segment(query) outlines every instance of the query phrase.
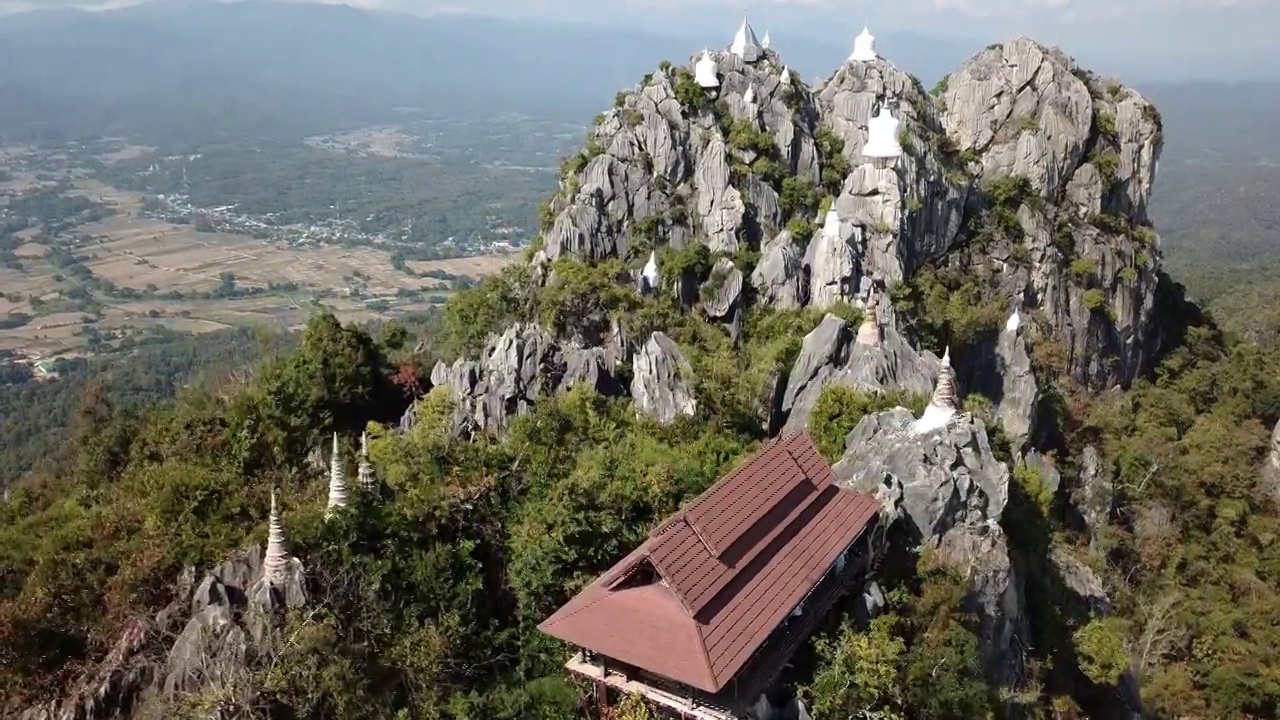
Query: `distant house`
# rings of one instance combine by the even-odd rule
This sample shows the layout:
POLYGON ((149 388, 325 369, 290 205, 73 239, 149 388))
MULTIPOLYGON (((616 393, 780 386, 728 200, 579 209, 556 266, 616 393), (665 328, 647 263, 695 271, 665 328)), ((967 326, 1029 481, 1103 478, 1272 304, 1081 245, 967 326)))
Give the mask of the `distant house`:
POLYGON ((693 502, 655 528, 645 542, 538 626, 541 631, 581 649, 565 666, 572 673, 593 682, 601 711, 609 704, 609 693, 639 693, 662 716, 706 720, 740 718, 775 681, 782 668, 844 591, 865 579, 879 550, 873 530, 880 524, 876 499, 836 486, 830 468, 806 433, 772 441, 725 476, 693 502))
POLYGON ((39 379, 49 379, 56 378, 58 374, 55 369, 55 361, 51 359, 36 360, 32 365, 34 375, 39 379))

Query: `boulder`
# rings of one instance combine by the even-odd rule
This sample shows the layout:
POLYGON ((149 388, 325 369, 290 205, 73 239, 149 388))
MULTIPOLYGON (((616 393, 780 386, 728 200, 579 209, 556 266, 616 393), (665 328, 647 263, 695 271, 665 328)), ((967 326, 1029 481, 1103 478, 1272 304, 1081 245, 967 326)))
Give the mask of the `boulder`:
POLYGON ((692 416, 696 411, 697 405, 689 386, 692 376, 692 370, 677 344, 663 332, 654 332, 634 358, 631 394, 638 412, 648 415, 663 424, 668 424, 682 416, 692 416))

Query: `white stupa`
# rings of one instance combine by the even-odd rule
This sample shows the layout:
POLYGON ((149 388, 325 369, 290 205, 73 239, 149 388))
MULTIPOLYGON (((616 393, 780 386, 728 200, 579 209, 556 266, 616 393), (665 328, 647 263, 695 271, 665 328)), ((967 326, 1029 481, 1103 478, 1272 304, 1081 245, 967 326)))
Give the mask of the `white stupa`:
POLYGON ((744 18, 740 27, 735 35, 729 51, 740 57, 744 62, 753 63, 763 56, 764 50, 744 14, 744 18))
POLYGON ((1020 327, 1021 321, 1019 310, 1016 307, 1007 320, 1005 327, 1005 333, 1016 333, 1020 327))
POLYGON ((277 508, 276 493, 273 487, 271 494, 271 500, 269 520, 268 537, 263 563, 264 578, 270 585, 278 585, 283 581, 288 564, 288 557, 283 528, 277 508))
POLYGON ((328 501, 325 517, 331 517, 337 508, 347 507, 347 495, 345 481, 345 472, 339 450, 338 434, 334 431, 333 438, 333 443, 330 466, 329 488, 328 501))
POLYGON ((780 77, 780 85, 785 88, 791 86, 791 74, 788 67, 784 67, 783 71, 780 77))
POLYGON ((361 438, 360 451, 358 461, 358 482, 362 491, 367 492, 373 492, 376 488, 376 479, 368 455, 368 445, 367 432, 363 432, 361 438))
POLYGON ((849 58, 850 61, 857 62, 870 62, 877 59, 878 55, 875 49, 875 37, 871 35, 868 28, 864 25, 863 31, 855 38, 853 51, 849 58))
POLYGON ((868 140, 862 150, 862 155, 867 158, 876 159, 886 159, 900 157, 903 151, 898 139, 898 134, 900 122, 892 114, 886 101, 881 106, 878 114, 868 121, 868 140))
POLYGON ((836 209, 833 207, 826 212, 822 232, 829 237, 836 238, 840 237, 841 223, 841 219, 836 209))
POLYGON ((643 268, 641 274, 642 290, 650 292, 657 291, 660 285, 660 275, 656 257, 656 251, 651 251, 650 257, 643 268))
POLYGON ((771 40, 769 31, 766 31, 763 38, 760 43, 762 48, 768 50, 771 46, 771 40))
POLYGON ((719 88, 718 69, 717 64, 711 56, 709 50, 704 49, 704 52, 695 65, 695 80, 703 89, 719 88))
POLYGON ((954 379, 954 371, 950 363, 949 348, 947 348, 941 361, 937 383, 932 397, 921 418, 913 424, 912 431, 917 434, 922 434, 945 427, 955 415, 957 410, 954 379))

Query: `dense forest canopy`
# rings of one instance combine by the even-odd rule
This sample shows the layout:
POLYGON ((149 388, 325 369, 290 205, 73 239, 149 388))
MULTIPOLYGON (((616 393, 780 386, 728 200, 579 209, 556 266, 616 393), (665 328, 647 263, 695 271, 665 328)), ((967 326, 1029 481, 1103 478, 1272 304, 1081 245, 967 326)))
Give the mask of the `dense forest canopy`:
MULTIPOLYGON (((578 693, 560 671, 564 649, 532 629, 542 617, 640 540, 654 522, 705 487, 762 438, 749 401, 759 378, 716 348, 715 329, 691 318, 682 322, 690 333, 706 333, 696 357, 710 402, 696 417, 667 429, 636 417, 626 405, 581 389, 540 404, 501 440, 455 442, 442 433, 449 397, 437 391, 424 400, 414 430, 402 435, 384 430, 409 403, 403 381, 468 344, 482 307, 505 307, 511 273, 467 292, 450 306, 422 352, 402 330, 382 332, 383 341, 324 316, 311 321, 297 349, 259 367, 233 394, 193 388, 174 402, 136 412, 113 406, 100 395, 87 397, 64 471, 18 484, 4 510, 1 681, 10 704, 47 694, 104 651, 124 617, 162 607, 183 564, 213 563, 262 533, 270 487, 281 489, 291 543, 316 580, 320 602, 294 619, 295 639, 276 656, 251 662, 265 708, 288 708, 299 717, 560 718, 572 714, 578 693), (322 485, 304 459, 335 428, 347 436, 367 425, 373 433, 372 458, 390 497, 361 497, 338 522, 321 523, 322 485)), ((1258 473, 1268 427, 1280 416, 1280 378, 1255 347, 1226 339, 1210 323, 1190 317, 1182 345, 1169 351, 1156 373, 1130 390, 1091 398, 1064 388, 1061 459, 1070 468, 1085 442, 1101 443, 1117 474, 1116 523, 1090 544, 1060 497, 1046 496, 1025 472, 1007 530, 1034 563, 1053 538, 1069 544, 1104 576, 1116 610, 1104 622, 1064 616, 1046 587, 1035 610, 1036 707, 1069 718, 1130 667, 1143 675, 1146 701, 1161 712, 1204 717, 1269 717, 1280 691, 1275 667, 1280 600, 1272 591, 1280 565, 1271 537, 1280 529, 1280 516, 1258 473)), ((881 711, 889 718, 981 717, 1001 705, 971 669, 976 643, 961 607, 959 580, 923 558, 886 580, 892 611, 858 632, 839 611, 797 665, 796 689, 822 712, 881 711)), ((816 322, 811 315, 762 317, 749 337, 754 358, 816 322)), ((813 430, 820 439, 868 410, 866 397, 827 398, 813 430)), ((584 284, 577 301, 593 303, 593 287, 584 284)), ((190 711, 211 699, 193 696, 182 703, 190 711)))

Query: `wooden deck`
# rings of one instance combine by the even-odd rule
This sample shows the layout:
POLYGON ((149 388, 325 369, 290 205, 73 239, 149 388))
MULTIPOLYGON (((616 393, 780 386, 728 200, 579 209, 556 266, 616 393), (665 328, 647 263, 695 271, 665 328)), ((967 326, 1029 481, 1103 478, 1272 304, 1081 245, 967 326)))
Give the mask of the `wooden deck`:
POLYGON ((690 702, 689 698, 681 697, 619 673, 611 671, 605 672, 600 665, 587 662, 581 653, 576 653, 564 666, 569 672, 594 682, 603 682, 606 686, 624 694, 638 694, 654 705, 682 720, 739 720, 738 716, 732 714, 726 710, 708 707, 690 702))

